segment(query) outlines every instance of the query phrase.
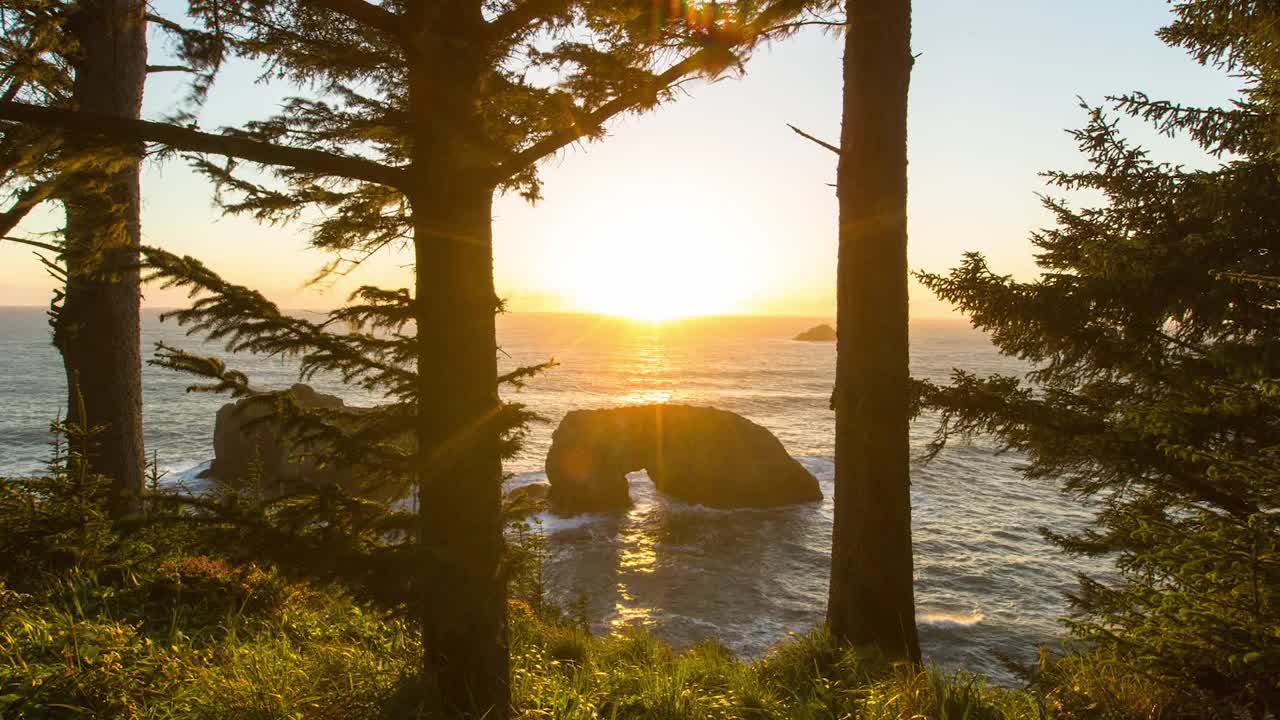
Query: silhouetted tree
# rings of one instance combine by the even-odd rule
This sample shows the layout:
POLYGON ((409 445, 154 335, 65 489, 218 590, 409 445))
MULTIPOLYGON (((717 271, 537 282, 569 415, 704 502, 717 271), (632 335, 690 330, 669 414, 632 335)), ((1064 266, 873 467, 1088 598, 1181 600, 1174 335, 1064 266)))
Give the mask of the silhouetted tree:
MULTIPOLYGON (((66 270, 66 293, 54 322, 54 342, 63 356, 69 396, 79 394, 82 403, 68 401, 70 423, 104 428, 84 454, 94 471, 114 481, 112 504, 116 516, 139 510, 145 480, 141 359, 139 247, 141 243, 140 145, 131 154, 116 147, 113 167, 75 174, 74 184, 64 184, 66 215, 63 256, 66 270)), ((71 61, 73 72, 71 106, 88 111, 135 119, 140 116, 147 61, 145 2, 138 0, 82 0, 72 9, 67 25, 74 40, 71 61)))
POLYGON ((1096 513, 1092 527, 1073 535, 1051 527, 1044 531, 1071 553, 1116 559, 1118 577, 1083 578, 1068 626, 1090 652, 1084 663, 1115 662, 1109 673, 1147 678, 1172 698, 1169 716, 1271 717, 1280 709, 1280 461, 1280 178, 1276 129, 1280 116, 1280 62, 1274 52, 1280 15, 1273 3, 1196 0, 1176 4, 1174 21, 1160 31, 1161 39, 1244 79, 1243 98, 1225 108, 1184 107, 1137 93, 1111 98, 1112 112, 1144 120, 1168 136, 1189 138, 1221 163, 1203 171, 1156 161, 1124 137, 1105 108, 1089 108, 1089 123, 1074 135, 1090 166, 1084 171, 1048 173, 1049 182, 1065 191, 1084 190, 1101 203, 1078 209, 1059 199, 1044 199, 1057 224, 1031 236, 1043 275, 1027 283, 993 273, 982 256, 972 252, 950 275, 922 274, 923 283, 968 314, 975 326, 989 331, 1000 350, 1035 365, 1027 378, 956 371, 949 386, 919 383, 923 406, 942 412, 935 451, 953 436, 986 433, 1026 455, 1028 479, 1057 481, 1066 492, 1089 500, 1096 513))
POLYGON ((730 5, 550 0, 416 2, 348 0, 193 3, 192 13, 233 34, 239 52, 264 61, 270 73, 319 90, 315 97, 291 99, 280 115, 219 136, 177 125, 131 121, 15 103, 0 103, 0 118, 232 157, 276 167, 276 183, 261 183, 235 175, 235 165, 195 161, 227 191, 224 208, 269 220, 290 219, 309 206, 325 210, 313 236, 314 245, 340 253, 329 271, 340 271, 385 247, 407 242, 414 249, 415 289, 392 295, 377 311, 413 321, 412 349, 397 343, 397 359, 414 364, 416 463, 424 569, 421 584, 426 676, 445 712, 505 716, 509 700, 505 594, 501 569, 500 440, 502 430, 493 317, 498 304, 492 277, 491 203, 495 191, 516 191, 532 200, 540 194, 534 163, 581 139, 599 137, 608 118, 652 108, 689 77, 713 77, 740 66, 741 54, 765 38, 795 27, 785 22, 806 5, 799 0, 748 0, 730 5))
POLYGON ((834 520, 831 573, 827 620, 836 641, 875 647, 888 657, 919 662, 920 654, 914 611, 910 486, 907 258, 907 97, 913 59, 910 51, 911 7, 910 0, 848 0, 844 63, 843 115, 837 188, 839 203, 839 255, 837 273, 837 370, 833 405, 836 417, 834 520))
MULTIPOLYGON (((0 182, 12 188, 12 201, 0 217, 0 237, 9 234, 38 204, 55 198, 64 202, 67 220, 59 243, 31 243, 54 253, 44 261, 63 286, 50 304, 55 343, 62 355, 67 379, 67 422, 96 430, 70 438, 74 442, 90 438, 94 446, 75 449, 94 472, 113 481, 110 506, 115 517, 138 511, 145 477, 142 418, 139 258, 140 236, 140 172, 142 145, 107 144, 92 138, 62 138, 58 133, 10 125, 0 130, 0 182)), ((202 95, 218 59, 215 44, 198 41, 198 34, 150 15, 180 37, 183 66, 148 67, 146 33, 148 18, 146 4, 138 0, 76 0, 45 3, 5 0, 2 6, 4 39, 0 44, 4 101, 24 100, 132 119, 139 117, 147 72, 159 70, 182 70, 196 73, 195 97, 202 95)))

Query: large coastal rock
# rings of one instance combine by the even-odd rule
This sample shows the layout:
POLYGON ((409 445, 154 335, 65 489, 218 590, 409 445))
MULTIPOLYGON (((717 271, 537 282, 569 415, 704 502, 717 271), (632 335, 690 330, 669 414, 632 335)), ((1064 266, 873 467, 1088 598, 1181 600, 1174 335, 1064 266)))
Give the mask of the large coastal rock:
POLYGON ((820 324, 796 335, 793 339, 797 341, 818 342, 833 342, 837 340, 837 330, 828 324, 820 324))
POLYGON ((598 410, 581 410, 568 413, 555 431, 546 462, 552 507, 561 513, 604 511, 627 507, 630 503, 626 473, 645 469, 659 491, 689 502, 720 508, 769 507, 820 500, 822 495, 815 477, 789 455, 778 439, 768 430, 736 414, 718 409, 670 404, 658 404, 598 410))
MULTIPOLYGON (((271 412, 264 404, 241 400, 223 405, 216 414, 214 437, 215 458, 205 475, 229 486, 266 497, 275 497, 302 482, 317 485, 335 484, 375 499, 393 500, 406 494, 407 488, 381 488, 374 492, 361 486, 358 470, 347 467, 321 466, 310 454, 324 449, 305 445, 283 433, 277 421, 262 419, 271 412)), ((348 408, 339 397, 318 392, 306 384, 294 384, 289 391, 302 408, 332 409, 345 408, 360 413, 366 408, 348 408)))

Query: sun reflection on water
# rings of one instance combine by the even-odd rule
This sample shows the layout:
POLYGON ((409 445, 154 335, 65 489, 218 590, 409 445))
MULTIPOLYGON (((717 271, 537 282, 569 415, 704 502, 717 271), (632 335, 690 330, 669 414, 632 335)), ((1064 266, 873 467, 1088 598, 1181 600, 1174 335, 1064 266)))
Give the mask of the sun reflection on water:
POLYGON ((613 616, 609 623, 612 632, 620 632, 629 627, 654 625, 654 609, 636 604, 637 601, 628 584, 628 579, 635 576, 653 574, 657 567, 657 557, 655 539, 644 522, 646 511, 633 507, 628 513, 619 530, 618 580, 616 584, 618 599, 615 604, 613 616))
POLYGON ((659 404, 672 401, 677 392, 676 387, 678 380, 673 374, 673 367, 668 357, 668 349, 659 333, 647 333, 633 338, 634 345, 626 357, 616 364, 614 370, 623 383, 622 392, 617 393, 617 402, 621 405, 659 404))
POLYGON ((674 394, 672 390, 667 388, 649 388, 641 390, 635 390, 620 397, 619 404, 624 405, 634 405, 657 404, 670 402, 674 394))

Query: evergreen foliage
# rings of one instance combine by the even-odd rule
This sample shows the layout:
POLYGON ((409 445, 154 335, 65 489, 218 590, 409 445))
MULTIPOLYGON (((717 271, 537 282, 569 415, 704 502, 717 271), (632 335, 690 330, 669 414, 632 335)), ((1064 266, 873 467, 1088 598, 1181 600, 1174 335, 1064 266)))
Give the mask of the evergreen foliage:
MULTIPOLYGON (((6 717, 259 718, 421 717, 430 710, 421 691, 420 638, 409 619, 363 599, 370 587, 357 577, 299 580, 299 567, 278 569, 255 530, 274 523, 244 523, 228 514, 237 506, 209 501, 174 515, 179 498, 150 494, 149 522, 126 533, 107 519, 105 480, 93 491, 66 470, 77 465, 55 446, 50 472, 38 479, 0 479, 0 548, 22 560, 0 575, 0 713, 6 717)), ((678 652, 637 627, 605 638, 590 635, 583 616, 545 601, 540 575, 545 552, 537 527, 524 524, 511 536, 513 712, 517 717, 722 719, 868 717, 1066 718, 1074 715, 1045 712, 1056 705, 1051 697, 991 687, 980 677, 931 670, 897 669, 849 649, 839 649, 821 632, 789 640, 757 662, 744 662, 710 640, 678 652)), ((281 532, 289 523, 277 523, 272 543, 287 544, 301 540, 281 532)), ((311 554, 326 551, 302 540, 301 550, 311 554)))
MULTIPOLYGON (((678 84, 694 77, 717 77, 737 67, 753 46, 796 28, 794 18, 811 4, 800 0, 753 0, 724 4, 520 0, 515 2, 369 3, 362 0, 191 2, 189 12, 237 53, 263 63, 267 74, 311 91, 288 102, 280 114, 216 135, 170 124, 131 122, 21 103, 0 103, 0 118, 231 158, 225 165, 194 157, 192 163, 216 182, 224 210, 282 222, 318 211, 312 243, 336 254, 321 275, 345 271, 384 248, 413 247, 415 275, 414 291, 368 290, 359 299, 358 322, 399 330, 412 317, 414 334, 358 341, 370 359, 352 360, 365 371, 374 362, 395 391, 394 375, 413 378, 413 400, 396 399, 417 445, 410 462, 418 491, 422 572, 415 578, 423 619, 425 670, 445 712, 502 713, 509 704, 501 541, 500 460, 510 419, 498 397, 493 315, 500 306, 492 281, 491 203, 495 191, 515 191, 533 200, 539 193, 535 162, 581 139, 600 137, 605 121, 621 113, 645 110, 672 96, 678 84), (236 159, 267 165, 273 178, 238 174, 236 159), (413 361, 391 373, 387 353, 413 361)), ((260 330, 275 343, 297 343, 297 352, 316 352, 314 330, 252 314, 231 320, 232 304, 221 304, 199 314, 234 326, 233 345, 260 330)), ((195 362, 171 353, 162 361, 194 370, 195 362)))
MULTIPOLYGON (((139 260, 141 237, 140 145, 67 135, 5 122, 0 125, 0 192, 9 196, 0 217, 0 238, 30 245, 44 252, 40 260, 59 283, 49 307, 54 344, 62 354, 68 389, 67 417, 70 421, 102 426, 96 446, 76 449, 96 472, 113 478, 113 515, 119 518, 139 511, 146 477, 142 421, 139 260), (6 236, 37 206, 52 199, 63 204, 67 220, 52 242, 6 236)), ((0 3, 0 68, 0 101, 38 102, 47 106, 74 108, 126 119, 138 118, 147 74, 158 69, 194 73, 192 98, 202 95, 218 62, 217 43, 197 42, 197 34, 150 14, 141 0, 89 0, 55 1, 6 0, 0 3), (179 53, 188 64, 180 66, 148 66, 147 25, 153 20, 184 41, 179 53)))
MULTIPOLYGON (((0 214, 0 235, 4 240, 24 243, 46 253, 45 265, 59 280, 66 281, 66 251, 59 232, 50 240, 8 236, 41 203, 53 200, 64 201, 77 194, 105 192, 108 178, 139 162, 136 144, 104 138, 88 144, 46 127, 8 121, 0 123, 0 191, 9 201, 0 214)), ((84 55, 76 19, 94 4, 75 0, 3 0, 0 4, 0 102, 25 104, 53 108, 73 108, 77 104, 74 92, 75 68, 84 55)), ((148 11, 144 21, 162 29, 164 38, 173 43, 173 65, 147 65, 146 72, 183 72, 189 79, 186 102, 181 105, 174 119, 189 120, 204 100, 227 50, 223 35, 215 31, 207 32, 148 11)), ((102 250, 117 241, 128 219, 117 215, 98 219, 94 242, 75 248, 77 265, 89 267, 101 259, 102 250)), ((60 292, 50 304, 55 320, 63 298, 60 292)))
POLYGON ((7 558, 0 579, 17 588, 44 582, 47 576, 90 567, 95 569, 106 565, 117 553, 120 541, 106 512, 111 483, 109 479, 92 471, 80 449, 93 441, 94 430, 71 423, 57 422, 52 425, 53 445, 45 474, 34 477, 0 478, 0 556, 7 558))
POLYGON ((1280 399, 1280 296, 1275 283, 1280 267, 1275 238, 1280 227, 1280 171, 1275 134, 1280 66, 1272 43, 1278 15, 1270 3, 1189 0, 1175 5, 1175 21, 1159 33, 1167 43, 1187 48, 1199 61, 1236 73, 1246 82, 1242 98, 1229 108, 1192 108, 1134 93, 1112 99, 1112 111, 1089 107, 1089 123, 1074 134, 1090 165, 1085 171, 1048 173, 1049 181, 1061 191, 1092 191, 1105 199, 1096 207, 1077 208, 1056 197, 1043 200, 1058 224, 1033 235, 1042 277, 1026 283, 993 273, 982 256, 971 253, 950 275, 921 274, 923 283, 968 314, 976 327, 989 331, 998 348, 1035 366, 1025 378, 956 372, 949 386, 918 382, 920 407, 941 412, 935 452, 955 436, 989 433, 1028 457, 1028 480, 1053 480, 1097 509, 1095 524, 1080 534, 1045 531, 1069 552, 1115 558, 1116 578, 1083 578, 1069 626, 1089 653, 1169 691, 1168 711, 1178 715, 1267 717, 1280 710, 1280 399), (1125 138, 1113 112, 1147 121, 1166 135, 1189 138, 1221 163, 1202 171, 1157 161, 1125 138))
MULTIPOLYGON (((413 486, 416 454, 411 438, 416 407, 415 337, 406 331, 405 291, 387 292, 366 286, 353 292, 350 303, 317 322, 288 315, 256 291, 226 282, 197 260, 149 247, 144 251, 153 279, 164 287, 183 287, 193 295, 191 307, 161 316, 187 326, 188 332, 224 342, 228 352, 295 357, 303 380, 322 373, 385 396, 387 402, 369 409, 301 407, 288 390, 256 391, 245 374, 230 368, 221 359, 194 355, 166 345, 159 346, 152 364, 187 373, 201 380, 190 391, 224 393, 262 407, 266 412, 254 422, 270 422, 321 465, 353 469, 361 481, 358 487, 305 483, 282 495, 268 498, 248 487, 224 487, 210 496, 177 499, 212 521, 210 544, 242 561, 269 559, 296 576, 318 580, 340 580, 358 594, 391 610, 420 613, 421 598, 413 568, 422 565, 413 504, 377 502, 368 496, 401 497, 413 486)), ((517 453, 529 422, 539 419, 521 403, 505 402, 491 421, 501 429, 503 458, 517 453)), ((514 369, 498 378, 501 384, 518 389, 529 377, 549 367, 545 364, 514 369)))

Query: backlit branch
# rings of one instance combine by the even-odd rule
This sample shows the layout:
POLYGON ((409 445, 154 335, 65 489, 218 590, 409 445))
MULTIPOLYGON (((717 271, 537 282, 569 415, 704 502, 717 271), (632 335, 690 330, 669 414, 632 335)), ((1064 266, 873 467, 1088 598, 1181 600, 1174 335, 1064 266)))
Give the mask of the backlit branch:
POLYGON ((360 180, 400 188, 407 178, 404 171, 369 160, 310 149, 285 146, 232 135, 214 134, 168 124, 112 116, 96 113, 48 108, 13 102, 1 102, 0 107, 0 120, 20 122, 68 132, 102 137, 116 142, 155 143, 177 150, 227 156, 265 165, 282 166, 318 174, 360 180))
POLYGON ((15 228, 29 213, 35 206, 47 199, 54 190, 55 184, 53 180, 46 180, 28 187, 19 194, 12 206, 7 210, 0 214, 0 236, 5 236, 15 228))
POLYGON ((488 34, 493 41, 498 42, 517 36, 540 19, 564 9, 570 4, 568 0, 518 0, 511 9, 496 18, 490 22, 488 34))
POLYGON ((25 238, 20 238, 8 236, 0 236, 0 240, 12 242, 21 244, 56 253, 61 253, 62 249, 54 245, 25 238))
POLYGON ((401 42, 403 38, 402 32, 405 22, 395 14, 363 0, 300 0, 301 6, 328 10, 358 22, 369 28, 384 32, 401 42))
POLYGON ((616 115, 655 101, 659 94, 666 90, 679 80, 705 66, 714 52, 709 48, 703 48, 654 77, 652 81, 616 97, 541 139, 500 165, 496 172, 498 182, 506 180, 543 158, 582 138, 597 132, 604 122, 616 115))
POLYGON ((817 138, 803 131, 791 124, 786 124, 789 128, 802 137, 813 142, 818 145, 838 155, 842 154, 840 148, 832 144, 817 138))

